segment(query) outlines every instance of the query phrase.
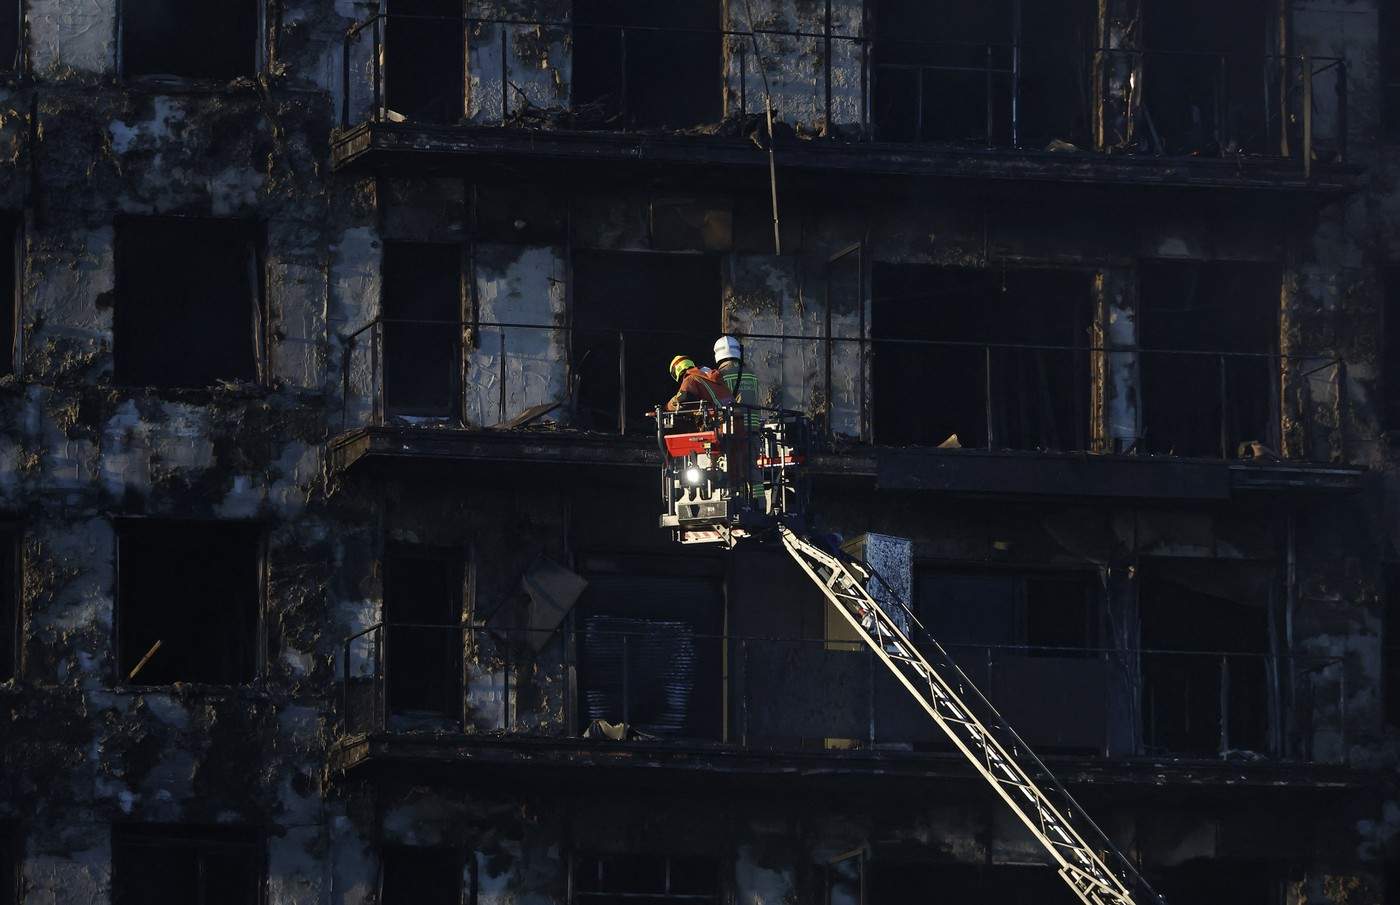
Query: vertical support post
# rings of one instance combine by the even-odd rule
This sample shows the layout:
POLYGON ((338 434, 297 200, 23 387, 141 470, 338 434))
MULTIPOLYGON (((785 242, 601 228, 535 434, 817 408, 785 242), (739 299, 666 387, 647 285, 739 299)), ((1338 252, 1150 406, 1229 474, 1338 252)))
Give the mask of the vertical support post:
POLYGON ((1221 155, 1224 156, 1229 139, 1228 130, 1229 119, 1228 106, 1228 56, 1223 53, 1218 56, 1217 64, 1216 107, 1216 141, 1221 155))
POLYGON ((861 53, 860 68, 860 95, 862 131, 867 140, 873 139, 873 130, 870 122, 868 101, 870 84, 869 71, 869 44, 863 33, 860 42, 861 53))
POLYGON ((1019 135, 1020 99, 1022 57, 1022 0, 1013 0, 1013 36, 1011 70, 1011 128, 1010 141, 1013 148, 1020 146, 1019 135))
POLYGON ((619 61, 620 69, 620 96, 619 101, 622 125, 625 131, 630 125, 630 110, 628 98, 629 89, 628 82, 627 41, 627 32, 625 28, 619 29, 620 43, 619 61))
POLYGON ((740 703, 741 707, 740 746, 743 750, 748 748, 749 700, 748 639, 740 639, 740 662, 743 672, 743 692, 740 703))
POLYGON ((992 368, 992 349, 990 345, 984 345, 984 395, 986 427, 986 448, 990 450, 994 448, 995 435, 994 420, 992 368))
POLYGON ((351 389, 350 373, 354 356, 354 349, 356 342, 356 336, 352 335, 347 338, 342 363, 342 431, 348 429, 348 412, 351 389))
POLYGON ((508 731, 513 725, 511 710, 511 679, 513 668, 511 653, 510 637, 508 633, 505 638, 502 662, 502 690, 501 727, 503 731, 508 731))
POLYGON ((350 667, 351 657, 350 653, 353 640, 346 640, 343 649, 342 697, 341 704, 342 732, 348 735, 353 728, 350 712, 350 667))
MULTIPOLYGON (((342 99, 341 122, 342 128, 348 128, 349 123, 351 67, 350 60, 352 35, 347 33, 342 45, 342 99)), ((359 32, 354 32, 353 39, 358 43, 359 32)))
POLYGON ((1219 424, 1220 438, 1220 453, 1222 459, 1229 459, 1229 415, 1227 369, 1226 357, 1223 353, 1218 355, 1220 398, 1220 420, 1219 424))
POLYGON ((874 653, 867 644, 866 648, 867 664, 868 718, 868 747, 873 750, 876 742, 876 701, 875 676, 877 668, 883 665, 876 661, 874 653))
POLYGON ((501 30, 501 45, 500 49, 501 61, 501 93, 500 97, 501 105, 501 125, 503 126, 507 123, 509 101, 508 60, 508 46, 507 25, 503 23, 499 26, 501 30))
POLYGON ((1343 58, 1334 64, 1337 70, 1336 83, 1336 134, 1335 138, 1338 162, 1344 162, 1347 158, 1348 132, 1349 128, 1348 117, 1348 105, 1347 62, 1343 58))
POLYGON ((383 57, 384 45, 382 16, 377 15, 374 21, 373 35, 372 77, 373 81, 373 121, 383 121, 384 115, 383 57))
POLYGON ((625 727, 630 727, 631 720, 630 707, 630 635, 623 633, 622 639, 622 721, 625 727))
POLYGON ((741 42, 738 47, 740 70, 739 91, 740 89, 740 112, 742 116, 747 116, 747 71, 746 60, 747 52, 745 43, 741 42))
POLYGON ((986 106, 985 117, 986 146, 991 149, 994 145, 994 99, 993 46, 989 43, 985 46, 984 59, 986 106))
POLYGON ((826 137, 833 137, 832 108, 832 52, 833 48, 832 29, 832 0, 826 0, 824 26, 824 70, 825 110, 824 114, 826 137))
POLYGON ((506 401, 507 397, 506 386, 507 371, 506 360, 506 337, 505 328, 500 328, 499 341, 498 386, 498 423, 504 422, 506 418, 506 401))
POLYGON ((917 69, 916 98, 916 130, 915 139, 916 143, 922 142, 923 138, 924 85, 926 72, 922 66, 917 69))
POLYGON ((371 341, 371 368, 372 378, 371 423, 377 425, 382 423, 385 409, 383 381, 381 375, 381 360, 383 356, 383 320, 378 318, 372 328, 371 341))
POLYGON ((1229 731, 1230 713, 1230 676, 1228 655, 1222 654, 1220 658, 1220 688, 1219 692, 1220 726, 1220 749, 1219 753, 1223 756, 1229 749, 1230 743, 1229 731))
POLYGON ((618 410, 618 431, 620 435, 625 435, 627 430, 627 418, 626 414, 627 404, 626 381, 627 374, 626 355, 626 334, 619 329, 618 334, 618 371, 619 387, 618 410))
POLYGON ((388 665, 387 658, 387 640, 384 636, 388 629, 386 623, 382 622, 374 633, 374 652, 376 681, 373 698, 374 712, 375 716, 372 722, 372 729, 382 730, 386 725, 388 665))
POLYGON ((1304 53, 1301 58, 1303 89, 1303 108, 1302 112, 1303 132, 1302 143, 1303 169, 1305 178, 1311 179, 1313 148, 1313 75, 1310 55, 1304 53))

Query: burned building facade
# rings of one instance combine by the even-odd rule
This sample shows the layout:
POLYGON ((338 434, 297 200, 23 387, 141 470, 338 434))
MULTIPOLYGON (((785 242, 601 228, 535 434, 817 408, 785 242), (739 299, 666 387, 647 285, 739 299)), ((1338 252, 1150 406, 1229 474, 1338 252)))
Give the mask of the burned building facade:
POLYGON ((660 529, 652 406, 669 396, 672 355, 704 357, 721 330, 740 335, 766 403, 810 414, 818 437, 807 464, 820 520, 907 590, 915 611, 1169 902, 1400 903, 1400 562, 1394 434, 1400 427, 1400 18, 1377 0, 745 0, 645 3, 632 0, 261 0, 200 4, 130 0, 0 0, 0 349, 0 902, 404 903, 837 903, 1070 901, 1043 854, 779 552, 678 546, 660 529), (587 731, 597 720, 628 727, 618 740, 587 731))

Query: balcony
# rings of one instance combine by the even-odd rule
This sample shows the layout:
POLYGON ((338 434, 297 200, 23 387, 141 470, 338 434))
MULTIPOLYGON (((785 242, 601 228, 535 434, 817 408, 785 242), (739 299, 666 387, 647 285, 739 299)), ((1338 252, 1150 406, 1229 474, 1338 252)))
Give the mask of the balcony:
MULTIPOLYGON (((1331 357, 1212 351, 748 333, 742 339, 768 403, 809 413, 820 430, 808 469, 815 480, 849 480, 880 490, 1131 499, 1228 500, 1243 493, 1355 492, 1363 470, 1331 463, 1340 447, 1342 362, 1331 357), (1109 439, 1108 421, 1138 419, 1132 443, 1109 439), (1139 408, 1117 411, 1110 391, 1138 399, 1139 408)), ((371 466, 473 462, 476 477, 490 475, 481 465, 545 467, 588 467, 626 479, 650 480, 658 460, 651 411, 675 390, 664 370, 673 348, 707 348, 712 334, 664 330, 616 330, 546 324, 377 318, 347 337, 341 377, 343 398, 340 431, 329 441, 331 464, 341 474, 371 466)))
MULTIPOLYGON (((340 734, 331 767, 345 775, 366 768, 403 768, 419 774, 441 768, 461 779, 460 764, 471 763, 486 771, 547 768, 569 771, 584 768, 610 774, 641 766, 676 777, 720 773, 752 778, 882 776, 935 780, 972 778, 949 742, 865 647, 849 641, 706 636, 674 621, 610 625, 592 619, 580 629, 553 633, 415 624, 374 625, 344 643, 340 734), (599 720, 612 725, 614 738, 599 734, 599 720)), ((948 649, 1027 744, 1055 763, 1064 780, 1155 785, 1170 777, 1202 784, 1281 786, 1346 783, 1346 703, 1341 658, 1276 656, 1227 652, 1089 649, 1018 645, 967 645, 948 649)))
POLYGON ((829 26, 817 31, 725 28, 628 23, 377 14, 348 30, 343 49, 340 125, 331 142, 335 168, 393 166, 488 169, 499 164, 545 176, 566 161, 598 171, 646 168, 767 178, 765 96, 775 108, 777 162, 788 179, 830 191, 832 175, 1171 187, 1210 187, 1314 193, 1326 199, 1354 189, 1357 174, 1346 167, 1347 65, 1341 58, 1067 46, 1056 44, 877 40, 829 26), (429 75, 456 70, 464 75, 459 86, 429 75))

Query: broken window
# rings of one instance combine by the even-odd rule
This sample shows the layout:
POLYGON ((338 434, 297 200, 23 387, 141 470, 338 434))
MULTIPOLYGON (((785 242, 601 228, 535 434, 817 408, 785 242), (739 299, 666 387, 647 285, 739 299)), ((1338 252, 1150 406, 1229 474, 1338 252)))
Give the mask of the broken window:
POLYGON ((585 564, 588 583, 576 607, 579 725, 585 729, 594 720, 628 724, 630 734, 703 739, 720 738, 723 694, 720 636, 723 632, 723 592, 721 580, 710 562, 659 557, 590 557, 585 564))
POLYGON ((712 346, 721 326, 721 299, 719 259, 712 255, 610 252, 576 252, 573 262, 573 307, 572 369, 578 426, 591 430, 618 431, 625 418, 627 431, 646 433, 655 429, 644 413, 667 401, 677 389, 667 370, 671 359, 679 353, 691 357, 699 364, 712 364, 712 346))
POLYGON ((455 718, 459 716, 463 678, 461 659, 463 644, 462 616, 465 575, 465 554, 459 549, 393 544, 386 551, 384 569, 387 681, 390 706, 397 713, 421 713, 455 718))
POLYGON ((18 217, 0 215, 0 374, 15 373, 18 357, 16 339, 18 331, 19 289, 22 255, 20 221, 18 217))
POLYGON ((120 384, 162 387, 207 387, 222 381, 256 381, 265 333, 261 286, 261 245, 258 228, 247 222, 164 218, 124 218, 117 223, 116 266, 117 296, 113 320, 114 381, 120 384))
POLYGON ((165 685, 177 682, 220 684, 251 682, 256 670, 261 591, 261 528, 255 524, 235 522, 196 522, 131 519, 118 523, 117 643, 119 654, 120 681, 141 685, 165 685))
POLYGON ((1391 726, 1400 727, 1400 565, 1387 566, 1383 603, 1384 607, 1382 632, 1383 650, 1383 697, 1386 719, 1391 726))
POLYGON ((388 0, 383 50, 385 103, 389 111, 410 121, 443 124, 456 124, 464 115, 465 62, 463 8, 462 0, 388 0))
POLYGON ((1089 139, 1089 53, 1094 35, 1094 5, 1088 0, 994 0, 974 4, 950 0, 877 0, 874 6, 874 103, 877 134, 885 141, 935 141, 1042 147, 1054 139, 1084 144, 1089 139))
POLYGON ((20 579, 18 566, 19 556, 19 540, 16 532, 0 527, 0 683, 18 675, 21 628, 19 600, 20 579))
POLYGON ((259 0, 222 0, 216 3, 190 3, 183 0, 124 0, 121 4, 121 40, 123 73, 127 76, 167 76, 225 80, 256 75, 259 20, 259 0))
POLYGON ((1102 750, 1108 719, 1103 709, 1082 707, 1083 701, 1104 701, 1106 676, 1102 660, 1092 653, 1098 642, 1099 590, 1090 572, 1037 573, 921 567, 914 572, 913 600, 916 613, 934 639, 947 649, 1023 737, 1040 749, 1091 754, 1102 750), (1048 702, 1034 690, 1048 686, 1065 690, 1064 696, 1048 702))
POLYGON ((1383 98, 1383 135, 1386 141, 1393 143, 1400 142, 1400 9, 1393 2, 1379 3, 1380 30, 1378 41, 1380 57, 1383 98))
POLYGON ((657 3, 650 0, 575 0, 573 7, 574 37, 573 74, 573 108, 580 125, 632 128, 677 128, 718 121, 722 114, 720 0, 690 0, 684 3, 657 3))
POLYGON ((875 442, 886 445, 940 445, 955 435, 961 447, 1074 450, 1087 448, 1090 358, 1087 349, 1092 279, 1088 273, 1048 270, 982 270, 877 263, 873 270, 872 337, 873 426, 875 442))
POLYGON ((1143 736, 1149 751, 1214 756, 1231 751, 1270 752, 1269 730, 1276 701, 1268 688, 1268 603, 1272 570, 1259 564, 1205 560, 1145 560, 1138 569, 1141 638, 1143 736))
POLYGON ((22 5, 21 0, 0 0, 0 71, 20 71, 21 65, 22 5))
POLYGON ((627 854, 623 855, 580 855, 575 862, 573 905, 660 905, 667 902, 716 903, 720 901, 719 868, 715 858, 627 854))
MULTIPOLYGON (((1278 7, 1269 0, 1239 0, 1225 4, 1211 0, 1149 0, 1143 3, 1141 41, 1145 51, 1140 58, 1143 97, 1139 127, 1159 153, 1180 154, 1199 153, 1268 152, 1270 120, 1266 114, 1266 84, 1270 82, 1272 48, 1269 40, 1276 26, 1269 14, 1278 7)), ((1276 71, 1271 81, 1278 82, 1276 71)))
POLYGON ((460 394, 462 317, 464 286, 463 247, 459 244, 385 243, 383 266, 383 338, 385 407, 390 415, 449 417, 459 412, 460 394))
POLYGON ((459 905, 462 900, 464 865, 463 853, 457 849, 399 846, 385 846, 381 851, 381 887, 379 901, 383 905, 459 905))
POLYGON ((1258 440, 1270 449, 1278 449, 1278 318, 1282 277, 1277 265, 1248 262, 1142 261, 1139 268, 1139 370, 1141 377, 1142 446, 1149 453, 1184 456, 1232 458, 1240 453, 1241 445, 1258 440))
POLYGON ((1388 431, 1400 431, 1400 266, 1389 266, 1384 271, 1384 296, 1381 318, 1382 322, 1381 347, 1381 394, 1383 402, 1381 413, 1382 429, 1388 431))
POLYGON ((261 897, 263 860, 261 840, 255 832, 239 828, 211 828, 169 825, 117 825, 113 829, 112 877, 114 905, 186 902, 201 905, 257 905, 261 897))

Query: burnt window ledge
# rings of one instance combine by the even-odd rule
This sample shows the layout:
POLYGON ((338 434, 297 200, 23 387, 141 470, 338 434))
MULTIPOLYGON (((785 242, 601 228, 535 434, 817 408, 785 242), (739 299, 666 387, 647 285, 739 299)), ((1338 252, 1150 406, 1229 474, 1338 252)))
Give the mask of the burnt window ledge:
MULTIPOLYGON (((1024 180, 1029 182, 1137 186, 1144 190, 1194 188, 1275 192, 1329 201, 1359 191, 1363 170, 1356 165, 1315 162, 1310 179, 1297 161, 1277 158, 1164 157, 1093 152, 1066 153, 1027 149, 995 149, 855 142, 832 139, 790 140, 779 145, 780 165, 787 173, 844 174, 878 177, 902 176, 964 180, 1024 180)), ((425 163, 536 166, 543 172, 566 162, 595 167, 602 164, 631 167, 722 167, 738 172, 751 170, 766 179, 767 157, 746 137, 665 132, 629 133, 556 129, 529 129, 475 124, 453 125, 365 122, 331 133, 332 166, 337 170, 422 167, 425 163)))

